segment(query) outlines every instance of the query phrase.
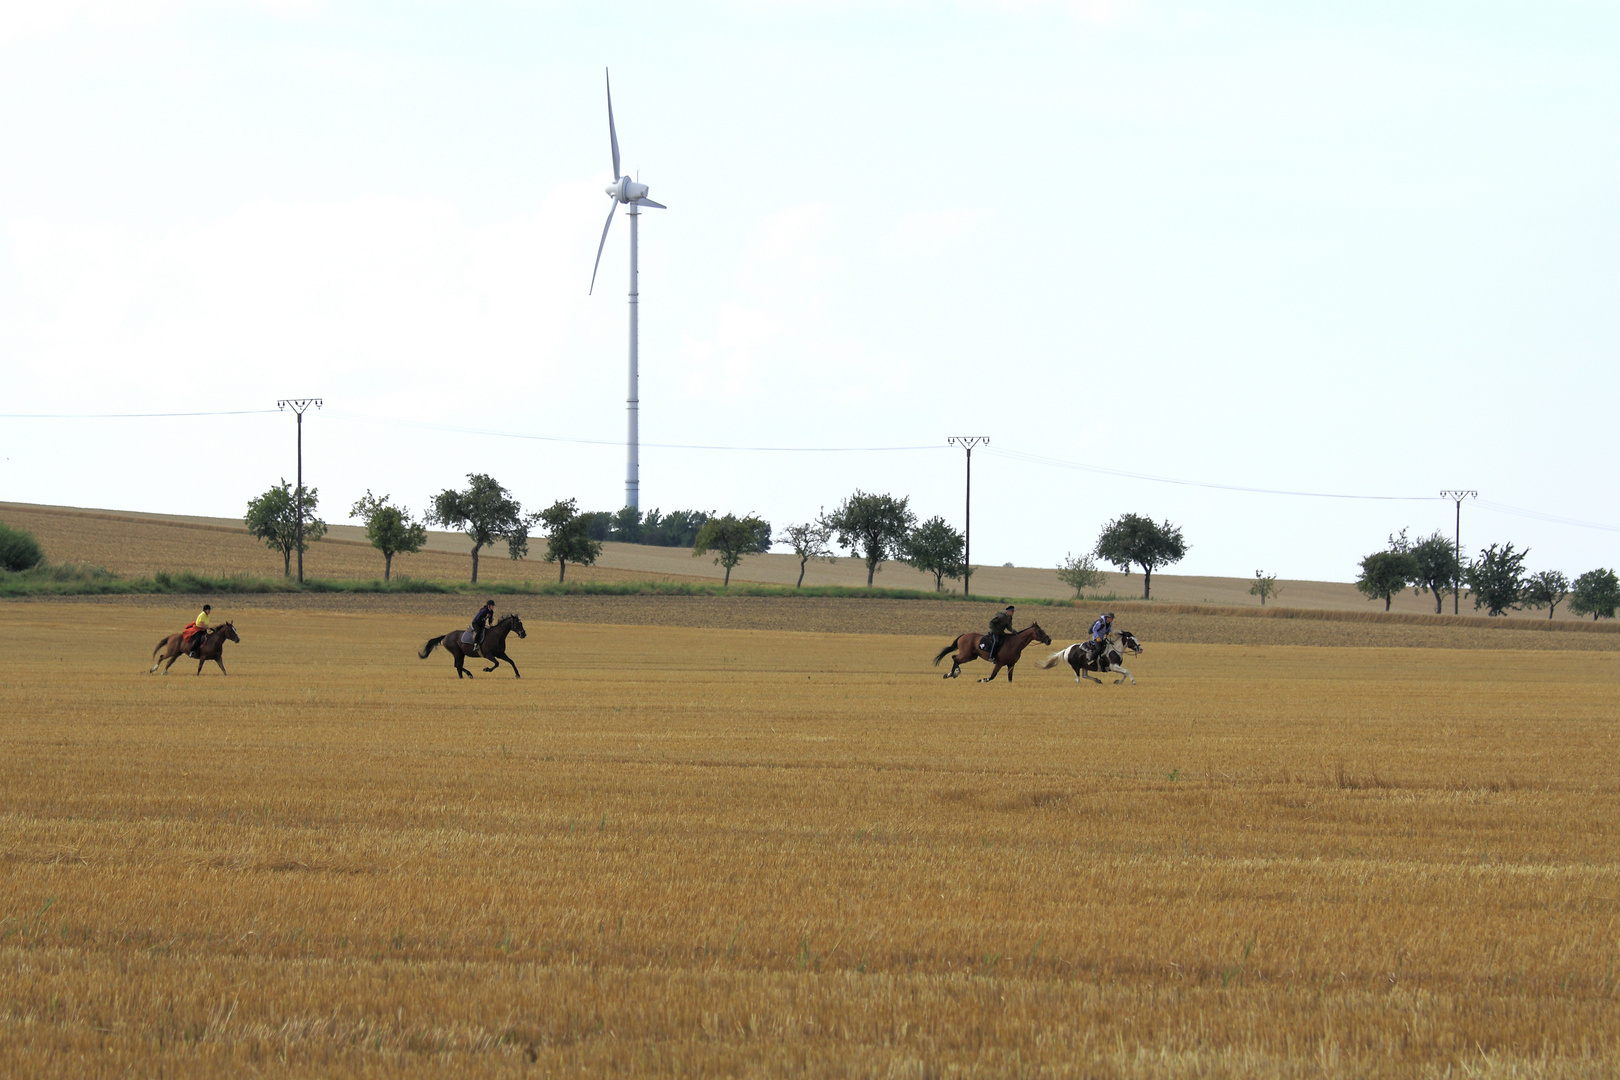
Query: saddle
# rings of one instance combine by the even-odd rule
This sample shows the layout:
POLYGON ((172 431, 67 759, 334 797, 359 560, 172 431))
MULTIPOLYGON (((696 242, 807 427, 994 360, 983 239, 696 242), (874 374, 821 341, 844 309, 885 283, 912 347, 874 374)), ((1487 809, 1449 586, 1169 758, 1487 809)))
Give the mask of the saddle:
POLYGON ((470 648, 474 645, 476 638, 475 632, 470 628, 461 632, 460 639, 460 645, 470 648))

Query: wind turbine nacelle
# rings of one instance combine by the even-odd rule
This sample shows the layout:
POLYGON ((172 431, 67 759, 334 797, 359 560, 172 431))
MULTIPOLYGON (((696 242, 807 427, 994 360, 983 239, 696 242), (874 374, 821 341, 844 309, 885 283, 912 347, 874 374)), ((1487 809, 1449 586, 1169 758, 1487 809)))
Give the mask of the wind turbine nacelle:
POLYGON ((650 191, 649 186, 632 180, 627 176, 623 176, 613 183, 605 188, 605 192, 620 202, 628 203, 647 197, 650 191))

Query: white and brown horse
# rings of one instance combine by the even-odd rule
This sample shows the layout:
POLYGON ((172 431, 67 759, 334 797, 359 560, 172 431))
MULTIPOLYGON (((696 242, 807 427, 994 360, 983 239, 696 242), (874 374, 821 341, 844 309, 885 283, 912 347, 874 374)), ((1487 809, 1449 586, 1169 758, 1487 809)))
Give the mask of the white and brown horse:
POLYGON ((1074 671, 1077 684, 1083 679, 1102 685, 1103 680, 1095 678, 1086 672, 1120 672, 1121 678, 1115 680, 1115 686, 1128 680, 1134 685, 1136 681, 1130 671, 1123 666, 1121 648, 1139 656, 1143 651, 1143 647, 1130 631, 1120 631, 1118 646, 1114 645, 1111 637, 1099 643, 1089 642, 1076 643, 1049 656, 1040 666, 1048 670, 1061 660, 1067 662, 1074 671))

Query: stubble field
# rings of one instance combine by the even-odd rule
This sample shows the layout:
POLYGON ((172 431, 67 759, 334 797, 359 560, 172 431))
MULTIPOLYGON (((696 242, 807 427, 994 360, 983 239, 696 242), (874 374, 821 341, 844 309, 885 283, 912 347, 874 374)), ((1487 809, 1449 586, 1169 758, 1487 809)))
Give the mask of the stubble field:
POLYGON ((1140 684, 1096 688, 1024 661, 1012 686, 941 681, 929 661, 945 639, 891 603, 626 601, 523 598, 529 637, 510 650, 524 670, 457 682, 443 653, 418 661, 421 642, 466 620, 459 600, 263 601, 232 610, 244 642, 226 647, 227 679, 183 661, 166 678, 145 675, 151 645, 190 613, 173 601, 6 604, 0 624, 0 1075, 548 1075, 623 1071, 714 1075, 1613 1076, 1620 1040, 1615 980, 1620 951, 1619 637, 1410 628, 1423 648, 1386 648, 1388 627, 1338 645, 1232 638, 1301 628, 1161 614, 1133 667, 1140 684))

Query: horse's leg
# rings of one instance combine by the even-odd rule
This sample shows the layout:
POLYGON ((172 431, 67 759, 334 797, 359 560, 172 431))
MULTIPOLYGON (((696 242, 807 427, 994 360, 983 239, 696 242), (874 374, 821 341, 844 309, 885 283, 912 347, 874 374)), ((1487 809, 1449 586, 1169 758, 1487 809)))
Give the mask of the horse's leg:
POLYGON ((486 654, 484 658, 492 660, 492 665, 484 669, 486 673, 495 671, 500 665, 500 657, 486 654))
POLYGON ((501 657, 513 670, 515 678, 521 678, 521 674, 516 664, 503 651, 501 657))
POLYGON ((458 680, 462 677, 473 678, 473 674, 465 670, 464 663, 466 656, 458 649, 453 655, 455 660, 455 664, 458 675, 458 680))
POLYGON ((223 675, 228 675, 228 673, 224 667, 222 661, 222 656, 220 657, 214 657, 213 659, 223 675))
POLYGON ((1122 677, 1115 681, 1115 685, 1123 684, 1128 678, 1134 686, 1136 681, 1130 672, 1122 666, 1115 665, 1114 670, 1120 673, 1122 677))
POLYGON ((986 683, 993 682, 999 674, 1001 670, 1001 665, 999 661, 994 661, 992 672, 985 678, 978 680, 981 683, 986 683))

